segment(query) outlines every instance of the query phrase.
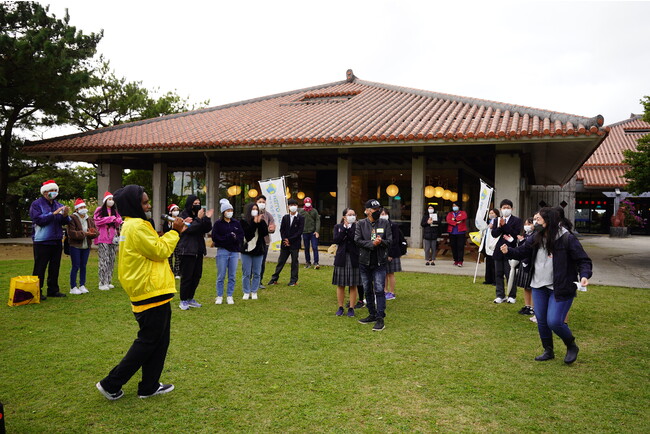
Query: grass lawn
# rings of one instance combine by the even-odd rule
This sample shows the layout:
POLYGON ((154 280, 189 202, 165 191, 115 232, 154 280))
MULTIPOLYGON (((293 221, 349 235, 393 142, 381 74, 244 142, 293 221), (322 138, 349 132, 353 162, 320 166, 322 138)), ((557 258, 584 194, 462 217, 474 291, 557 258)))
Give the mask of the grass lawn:
MULTIPOLYGON (((557 359, 542 363, 532 360, 541 350, 535 325, 517 313, 521 305, 492 305, 493 288, 471 282, 469 277, 399 273, 397 299, 388 303, 386 329, 380 333, 355 321, 367 313, 359 309, 356 319, 335 316, 335 290, 331 284, 332 268, 301 270, 299 287, 287 288, 289 266, 285 267, 279 285, 262 291, 258 301, 241 301, 241 281, 236 284, 236 305, 214 305, 215 266, 212 259, 205 259, 204 275, 196 297, 205 307, 184 312, 178 309, 178 297, 173 304, 171 344, 162 380, 176 385, 172 393, 140 401, 136 394, 139 373, 124 387, 125 397, 112 403, 99 394, 94 385, 119 361, 136 335, 137 328, 125 294, 119 287, 107 292, 97 290, 96 252, 89 262, 88 294, 19 307, 0 306, 0 400, 5 406, 7 432, 213 432, 217 431, 290 432, 500 431, 510 432, 650 432, 650 305, 647 290, 594 286, 576 300, 569 319, 581 350, 575 365, 563 365, 564 347, 556 337, 557 359)), ((3 303, 7 298, 10 276, 31 274, 32 260, 0 260, 0 285, 3 303)), ((63 256, 60 283, 66 282, 70 267, 69 257, 63 256)))

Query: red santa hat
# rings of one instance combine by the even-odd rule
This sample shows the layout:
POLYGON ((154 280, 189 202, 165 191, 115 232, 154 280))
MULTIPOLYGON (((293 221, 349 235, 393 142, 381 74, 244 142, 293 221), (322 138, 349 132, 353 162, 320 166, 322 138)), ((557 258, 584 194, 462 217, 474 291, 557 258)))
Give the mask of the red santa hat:
POLYGON ((113 197, 113 196, 110 192, 106 191, 104 195, 102 204, 104 204, 108 199, 112 199, 113 197))
POLYGON ((74 205, 75 210, 83 206, 86 206, 86 204, 83 199, 79 198, 77 198, 74 205))
POLYGON ((49 180, 44 182, 43 182, 41 187, 40 190, 41 194, 45 194, 43 193, 54 190, 58 191, 59 189, 58 185, 56 184, 54 180, 49 180))
POLYGON ((168 209, 168 213, 171 213, 174 207, 175 208, 179 208, 180 211, 180 208, 175 204, 173 203, 169 205, 167 209, 168 209))

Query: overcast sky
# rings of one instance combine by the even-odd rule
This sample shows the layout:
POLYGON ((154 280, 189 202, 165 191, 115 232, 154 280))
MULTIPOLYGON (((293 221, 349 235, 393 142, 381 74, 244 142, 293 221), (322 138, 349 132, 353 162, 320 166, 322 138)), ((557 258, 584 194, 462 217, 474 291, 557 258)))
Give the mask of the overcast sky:
POLYGON ((522 105, 590 117, 601 113, 608 124, 629 118, 630 113, 641 113, 640 97, 650 94, 650 2, 531 2, 517 1, 447 2, 394 0, 256 1, 80 1, 50 1, 50 11, 61 17, 67 7, 73 24, 86 33, 105 30, 98 49, 111 63, 117 74, 131 81, 142 81, 145 87, 172 90, 194 102, 209 99, 212 106, 343 80, 349 67, 359 79, 522 105))

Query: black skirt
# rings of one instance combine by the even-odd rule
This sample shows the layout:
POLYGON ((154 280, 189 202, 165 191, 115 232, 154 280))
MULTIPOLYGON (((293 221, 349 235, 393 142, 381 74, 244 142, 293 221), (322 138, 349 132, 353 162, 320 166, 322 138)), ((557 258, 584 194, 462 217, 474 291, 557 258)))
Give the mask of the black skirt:
POLYGON ((402 271, 401 262, 401 261, 399 257, 393 257, 391 261, 386 261, 386 271, 388 274, 402 271))
POLYGON ((517 265, 516 272, 515 283, 517 287, 526 288, 530 288, 530 284, 532 279, 531 266, 529 265, 525 267, 522 261, 517 265))
POLYGON ((344 267, 336 266, 334 268, 333 276, 332 280, 332 284, 338 286, 357 286, 361 284, 360 272, 358 267, 354 269, 349 255, 346 255, 346 264, 344 267))

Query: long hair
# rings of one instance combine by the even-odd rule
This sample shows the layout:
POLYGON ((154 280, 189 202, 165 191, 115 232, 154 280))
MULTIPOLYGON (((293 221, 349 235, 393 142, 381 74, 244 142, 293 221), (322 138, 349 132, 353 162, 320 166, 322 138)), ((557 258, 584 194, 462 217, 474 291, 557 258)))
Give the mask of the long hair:
POLYGON ((554 252, 554 248, 557 241, 558 235, 562 221, 561 215, 556 208, 548 207, 544 207, 539 210, 539 214, 546 224, 546 227, 536 234, 532 245, 536 247, 544 247, 551 256, 554 252))
POLYGON ((567 229, 568 231, 572 232, 573 228, 573 225, 571 221, 565 217, 564 208, 563 208, 559 206, 552 208, 558 212, 560 219, 560 225, 567 229))
POLYGON ((259 213, 259 208, 256 202, 252 202, 247 204, 244 211, 244 219, 247 223, 252 224, 253 222, 254 217, 252 215, 252 211, 255 206, 259 213))

